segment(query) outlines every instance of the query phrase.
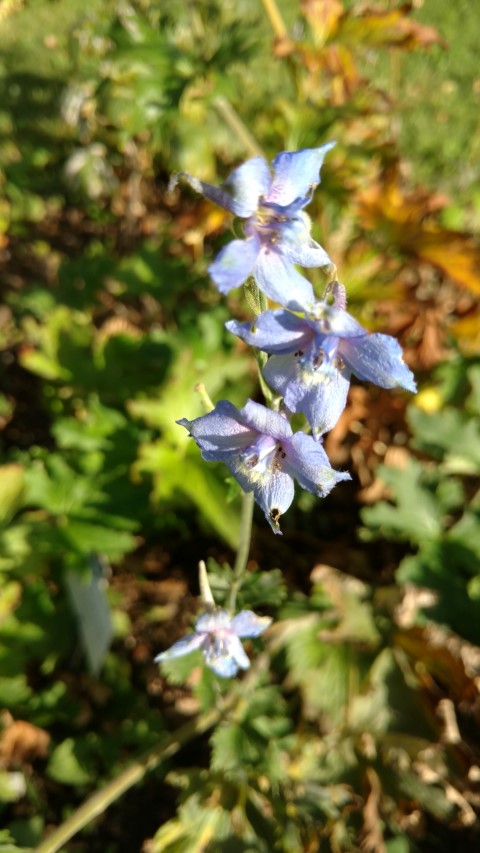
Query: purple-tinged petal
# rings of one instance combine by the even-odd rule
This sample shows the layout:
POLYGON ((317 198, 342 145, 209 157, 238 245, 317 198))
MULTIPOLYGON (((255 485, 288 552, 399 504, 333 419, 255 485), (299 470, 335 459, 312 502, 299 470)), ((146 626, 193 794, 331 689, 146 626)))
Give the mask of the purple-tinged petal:
POLYGON ((203 458, 207 461, 214 461, 220 459, 222 454, 237 451, 255 440, 256 434, 244 424, 240 414, 234 405, 227 401, 219 401, 213 411, 191 421, 184 418, 176 422, 180 425, 184 426, 195 440, 202 451, 203 458))
POLYGON ((288 439, 292 434, 292 430, 286 418, 279 413, 267 408, 261 404, 248 400, 245 406, 240 410, 239 414, 242 422, 248 427, 263 435, 272 437, 281 440, 288 439))
POLYGON ((333 306, 337 309, 345 311, 347 303, 347 295, 345 286, 337 280, 336 280, 329 283, 324 297, 326 301, 328 301, 328 297, 333 298, 333 306))
POLYGON ((284 469, 296 479, 301 487, 321 497, 325 497, 338 482, 351 479, 350 474, 332 469, 327 456, 321 444, 308 435, 302 432, 296 432, 289 443, 287 457, 284 464, 284 469))
POLYGON ((237 636, 241 638, 253 637, 257 637, 265 631, 270 625, 273 620, 269 617, 259 617, 252 611, 242 611, 233 617, 231 625, 232 629, 237 636))
POLYGON ((183 178, 194 190, 235 215, 244 218, 251 216, 257 208, 259 198, 268 192, 271 182, 271 176, 268 164, 261 156, 249 160, 233 171, 224 183, 218 188, 184 172, 178 174, 177 178, 183 178))
POLYGON ((241 338, 247 343, 252 346, 269 353, 278 353, 294 351, 306 347, 311 341, 314 333, 308 322, 290 312, 281 309, 274 311, 266 311, 261 314, 251 323, 240 323, 234 320, 225 323, 227 329, 241 338))
POLYGON ((339 344, 338 351, 348 367, 358 378, 370 381, 383 388, 391 388, 400 387, 415 393, 416 385, 413 374, 403 360, 402 348, 396 339, 387 335, 375 333, 376 334, 367 334, 360 338, 344 340, 339 344))
POLYGON ((217 187, 201 180, 185 172, 179 172, 171 183, 174 186, 180 178, 186 181, 193 190, 203 195, 211 201, 229 211, 233 213, 233 200, 230 194, 221 187, 217 187))
POLYGON ((272 179, 269 165, 263 157, 256 157, 247 161, 232 172, 223 185, 224 189, 232 195, 232 205, 229 209, 237 216, 243 218, 249 217, 257 210, 259 199, 268 194, 272 179))
POLYGON ((244 240, 236 239, 224 246, 208 268, 209 274, 220 292, 225 293, 243 284, 246 279, 252 274, 261 248, 259 237, 255 234, 244 240))
POLYGON ((306 149, 296 152, 282 152, 273 160, 274 177, 266 200, 274 202, 287 207, 298 198, 305 198, 305 205, 309 201, 311 194, 320 181, 319 173, 326 153, 336 144, 332 142, 315 149, 306 149))
POLYGON ((158 662, 175 658, 188 654, 202 647, 205 640, 205 635, 194 632, 183 637, 167 650, 159 654, 155 657, 154 662, 158 662))
POLYGON ((319 334, 330 335, 341 338, 357 338, 367 335, 366 330, 346 311, 327 304, 324 302, 317 302, 309 314, 305 319, 319 334))
POLYGON ((253 274, 260 289, 266 296, 279 304, 292 309, 301 311, 309 309, 314 302, 314 295, 311 283, 297 272, 293 264, 276 249, 274 244, 269 244, 262 247, 257 259, 253 274))

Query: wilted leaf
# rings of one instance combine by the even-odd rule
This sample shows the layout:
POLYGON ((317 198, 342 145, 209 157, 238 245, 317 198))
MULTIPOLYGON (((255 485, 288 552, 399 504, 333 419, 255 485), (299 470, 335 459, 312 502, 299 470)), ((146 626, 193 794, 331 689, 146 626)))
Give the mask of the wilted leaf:
POLYGON ((363 192, 358 199, 360 217, 365 227, 375 231, 375 237, 389 246, 390 251, 394 245, 401 252, 421 259, 440 269, 454 281, 476 294, 480 294, 480 248, 471 234, 444 228, 439 223, 436 215, 446 202, 441 198, 418 189, 412 192, 403 191, 399 177, 394 170, 363 192))

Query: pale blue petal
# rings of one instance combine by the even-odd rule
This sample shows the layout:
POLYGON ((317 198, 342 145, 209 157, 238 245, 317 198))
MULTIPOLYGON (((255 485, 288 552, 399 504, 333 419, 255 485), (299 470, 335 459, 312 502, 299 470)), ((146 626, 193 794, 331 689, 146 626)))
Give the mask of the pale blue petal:
POLYGON ((305 198, 305 203, 307 203, 314 189, 320 181, 319 173, 326 153, 336 144, 332 142, 315 149, 306 149, 296 152, 282 152, 273 160, 274 177, 266 201, 272 201, 286 207, 299 198, 305 198))
MULTIPOLYGON (((290 384, 296 382, 298 378, 298 363, 293 353, 272 355, 268 360, 262 371, 264 377, 271 388, 279 394, 285 397, 290 384)), ((288 407, 293 412, 298 410, 288 407)))
POLYGON ((391 388, 400 387, 415 393, 416 385, 413 374, 403 360, 402 348, 396 339, 384 334, 371 334, 358 338, 344 340, 339 344, 338 351, 348 367, 358 378, 370 381, 384 388, 391 388))
POLYGON ((262 480, 254 485, 254 495, 257 502, 263 510, 266 518, 275 533, 281 533, 278 522, 280 518, 288 509, 293 501, 294 493, 294 484, 291 475, 282 471, 277 470, 271 473, 269 477, 262 480))
POLYGON ((271 436, 274 438, 282 440, 291 437, 292 433, 291 427, 286 418, 279 413, 267 408, 263 405, 248 399, 246 404, 239 412, 242 422, 252 429, 263 435, 271 436))
POLYGON ((212 612, 206 612, 200 615, 196 621, 195 630, 201 633, 214 633, 231 627, 231 617, 227 610, 223 609, 219 609, 212 612))
POLYGON ((268 194, 272 179, 269 165, 263 157, 256 157, 247 161, 232 172, 223 185, 224 189, 232 195, 232 205, 229 209, 237 216, 243 218, 249 217, 257 210, 259 199, 268 194))
POLYGON ((251 637, 257 637, 265 631, 270 625, 273 620, 269 617, 259 617, 252 611, 242 611, 233 617, 231 625, 232 629, 238 637, 242 638, 251 637))
POLYGON ((206 461, 213 461, 222 458, 221 454, 237 451, 251 443, 256 438, 256 434, 244 424, 240 412, 228 401, 223 400, 218 402, 213 411, 194 420, 180 419, 177 423, 186 428, 202 450, 202 454, 206 461))
POLYGON ((267 311, 261 314, 251 323, 240 323, 234 320, 225 323, 227 329, 241 338, 250 345, 269 353, 277 353, 295 351, 299 348, 305 348, 311 341, 314 333, 311 327, 306 321, 290 312, 281 309, 274 311, 267 311))
POLYGON ((284 394, 284 401, 290 411, 303 413, 312 428, 313 437, 317 439, 335 426, 345 407, 350 383, 348 373, 341 372, 330 363, 326 363, 313 373, 304 373, 299 371, 295 379, 289 383, 284 394))
POLYGON ((282 251, 289 259, 293 263, 306 268, 331 266, 332 262, 329 256, 325 250, 309 236, 302 241, 291 239, 285 239, 290 236, 289 230, 285 229, 282 236, 282 241, 281 245, 282 251))
POLYGON ((250 661, 238 637, 233 634, 228 637, 226 645, 227 646, 227 650, 240 668, 245 670, 250 667, 250 661))
POLYGON ((244 218, 251 216, 257 209, 259 197, 267 195, 271 182, 271 176, 270 169, 266 161, 261 156, 251 159, 233 171, 224 183, 219 187, 214 186, 186 173, 179 173, 178 178, 183 178, 194 190, 235 215, 244 218))
POLYGON ((267 382, 272 389, 283 396, 285 405, 293 413, 299 412, 304 414, 312 428, 313 436, 317 438, 334 427, 345 406, 349 387, 349 373, 344 369, 341 373, 329 360, 315 370, 303 367, 299 359, 292 354, 271 357, 263 369, 263 374, 267 382))
POLYGON ((299 274, 291 262, 281 254, 281 250, 275 248, 275 244, 268 244, 263 246, 258 256, 253 274, 260 289, 266 296, 283 306, 296 310, 309 310, 314 302, 314 295, 311 283, 299 274))
POLYGON ((200 633, 195 632, 185 636, 175 643, 172 647, 156 656, 153 662, 159 662, 179 657, 190 653, 200 648, 205 641, 205 635, 200 633))
POLYGON ((211 659, 206 660, 207 665, 219 676, 223 678, 230 678, 236 675, 239 667, 235 659, 229 655, 225 654, 220 656, 209 658, 211 659))
POLYGON ((259 239, 255 233, 254 235, 244 240, 236 239, 227 244, 219 253, 208 269, 209 274, 220 292, 227 293, 232 289, 242 285, 247 278, 252 274, 261 248, 259 239))
POLYGON ((290 441, 287 456, 284 465, 285 470, 296 479, 301 487, 321 497, 325 497, 339 481, 352 479, 347 472, 338 472, 331 468, 328 458, 321 444, 312 437, 302 432, 296 432, 290 441))

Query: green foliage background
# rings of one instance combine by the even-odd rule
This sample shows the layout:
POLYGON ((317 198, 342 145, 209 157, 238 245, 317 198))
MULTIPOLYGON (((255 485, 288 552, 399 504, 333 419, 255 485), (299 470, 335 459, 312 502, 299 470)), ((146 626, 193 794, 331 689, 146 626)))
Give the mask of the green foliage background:
MULTIPOLYGON (((250 567, 238 601, 275 617, 270 633, 252 648, 264 663, 236 710, 98 820, 64 850, 188 853, 195 851, 419 851, 478 848, 480 616, 480 388, 478 128, 477 28, 468 3, 407 5, 311 0, 279 4, 280 20, 257 0, 184 2, 93 0, 5 0, 0 6, 0 250, 3 301, 0 310, 0 824, 0 853, 34 849, 87 795, 190 716, 216 706, 226 690, 194 655, 158 670, 152 657, 187 631, 195 611, 197 560, 207 558, 217 603, 228 600, 239 527, 239 495, 221 466, 206 465, 175 419, 202 414, 201 383, 214 401, 226 397, 238 405, 259 389, 249 354, 225 333, 224 321, 246 313, 238 294, 222 300, 208 280, 206 265, 229 235, 230 220, 191 192, 168 189, 170 174, 182 169, 216 183, 251 153, 316 146, 335 138, 311 212, 314 233, 335 259, 354 314, 367 326, 399 337, 421 386, 418 398, 354 387, 344 418, 326 441, 334 466, 352 469, 355 480, 322 503, 300 494, 285 521, 282 542, 257 518, 250 567)), ((313 269, 312 280, 321 295, 322 277, 313 269)))

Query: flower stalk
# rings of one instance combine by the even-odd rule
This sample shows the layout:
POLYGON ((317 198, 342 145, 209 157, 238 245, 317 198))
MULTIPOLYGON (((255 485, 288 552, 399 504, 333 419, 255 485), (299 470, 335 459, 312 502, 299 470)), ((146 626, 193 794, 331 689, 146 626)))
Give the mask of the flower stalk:
POLYGON ((254 503, 254 496, 253 492, 242 492, 242 499, 239 544, 237 551, 233 572, 233 579, 230 593, 229 604, 229 609, 232 614, 235 613, 236 599, 239 590, 241 586, 244 574, 246 570, 250 550, 254 503))
POLYGON ((269 658, 265 652, 258 656, 243 681, 235 684, 225 696, 219 706, 211 709, 189 721, 133 762, 115 778, 85 801, 71 816, 58 827, 35 849, 34 853, 56 853, 71 839, 97 817, 104 813, 109 806, 136 784, 140 782, 149 772, 156 769, 164 762, 173 756, 188 743, 211 729, 222 720, 237 712, 255 689, 259 679, 267 667, 269 658))

